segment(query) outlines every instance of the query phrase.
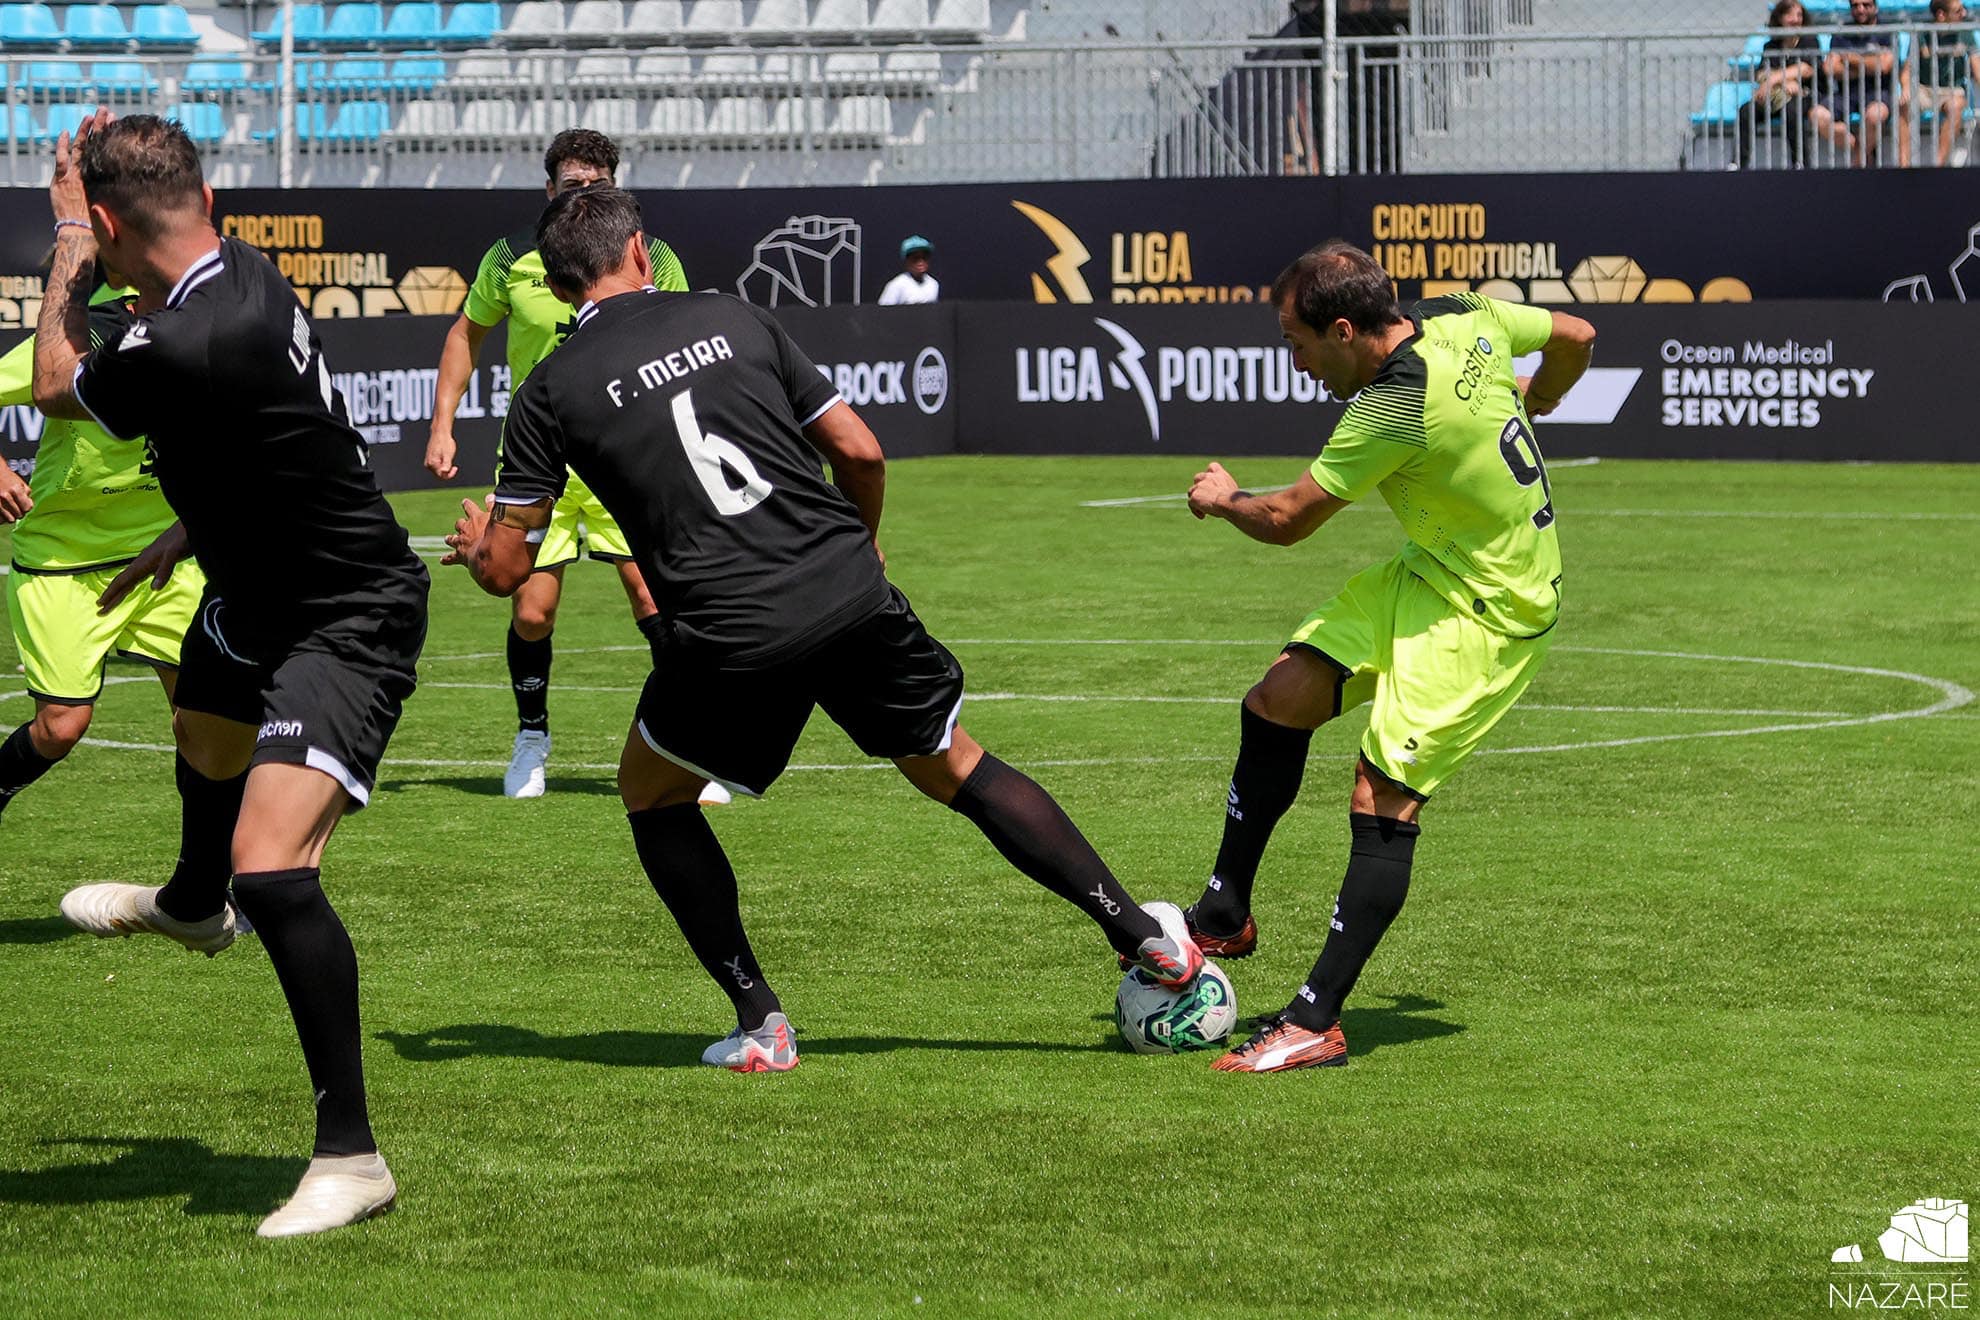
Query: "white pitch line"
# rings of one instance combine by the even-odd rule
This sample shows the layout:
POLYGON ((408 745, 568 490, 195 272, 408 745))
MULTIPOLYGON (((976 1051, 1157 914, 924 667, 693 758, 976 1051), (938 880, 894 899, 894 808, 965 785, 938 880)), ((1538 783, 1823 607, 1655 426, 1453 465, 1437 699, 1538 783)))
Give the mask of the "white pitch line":
POLYGON ((1754 519, 1778 519, 1802 521, 1980 521, 1980 512, 1901 512, 1833 511, 1800 512, 1740 510, 1662 509, 1570 509, 1562 511, 1568 518, 1589 516, 1612 517, 1754 519))

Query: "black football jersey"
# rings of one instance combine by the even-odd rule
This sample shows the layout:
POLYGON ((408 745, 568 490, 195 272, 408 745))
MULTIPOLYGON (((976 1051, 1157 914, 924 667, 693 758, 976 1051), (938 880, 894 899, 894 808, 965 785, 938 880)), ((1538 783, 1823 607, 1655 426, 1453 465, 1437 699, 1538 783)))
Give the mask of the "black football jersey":
POLYGON ((677 644, 696 647, 726 668, 758 668, 796 658, 872 614, 886 602, 889 590, 869 533, 851 502, 824 477, 820 455, 801 430, 839 400, 833 387, 769 314, 728 295, 647 291, 616 296, 582 310, 575 330, 514 395, 506 422, 497 499, 526 504, 562 495, 568 464, 615 517, 677 644))
POLYGON ((380 491, 341 396, 333 389, 319 340, 289 284, 257 249, 225 238, 220 247, 187 270, 161 309, 139 315, 85 358, 76 375, 76 395, 99 424, 119 438, 146 437, 162 492, 184 525, 193 551, 213 590, 229 603, 229 624, 275 635, 380 608, 423 607, 428 576, 380 491))

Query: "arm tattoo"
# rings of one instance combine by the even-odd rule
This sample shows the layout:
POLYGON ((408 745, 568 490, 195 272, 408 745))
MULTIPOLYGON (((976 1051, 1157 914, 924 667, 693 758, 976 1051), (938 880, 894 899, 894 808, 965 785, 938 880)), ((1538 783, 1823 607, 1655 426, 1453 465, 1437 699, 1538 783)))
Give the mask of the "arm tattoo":
POLYGON ((89 349, 88 294, 95 277, 94 241, 74 228, 66 226, 59 230, 36 330, 34 397, 39 400, 69 395, 76 366, 89 349))
POLYGON ((536 530, 547 526, 550 520, 553 502, 547 499, 527 504, 496 502, 490 517, 491 523, 504 525, 525 531, 536 530))

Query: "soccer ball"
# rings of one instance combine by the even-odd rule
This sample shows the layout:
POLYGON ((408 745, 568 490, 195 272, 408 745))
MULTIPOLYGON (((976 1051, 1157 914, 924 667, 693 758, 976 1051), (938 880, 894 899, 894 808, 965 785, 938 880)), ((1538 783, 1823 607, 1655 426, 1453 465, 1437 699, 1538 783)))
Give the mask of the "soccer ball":
POLYGON ((1116 996, 1116 1021, 1122 1036, 1135 1052, 1149 1054, 1203 1050, 1217 1046, 1229 1037, 1237 1019, 1235 993, 1227 976, 1218 966, 1206 960, 1200 974, 1180 989, 1161 986, 1137 967, 1124 976, 1116 996))

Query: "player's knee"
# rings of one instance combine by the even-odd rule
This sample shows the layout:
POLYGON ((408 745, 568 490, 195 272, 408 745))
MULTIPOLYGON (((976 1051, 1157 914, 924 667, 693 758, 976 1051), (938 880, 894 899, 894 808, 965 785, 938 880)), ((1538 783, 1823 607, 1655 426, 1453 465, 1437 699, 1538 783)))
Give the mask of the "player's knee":
POLYGON ((519 599, 514 612, 513 625, 517 634, 526 641, 535 642, 549 636, 554 629, 557 611, 555 603, 526 602, 519 599))
POLYGON ((90 724, 93 711, 92 705, 47 705, 36 713, 31 734, 36 750, 49 760, 64 759, 83 738, 90 724))

